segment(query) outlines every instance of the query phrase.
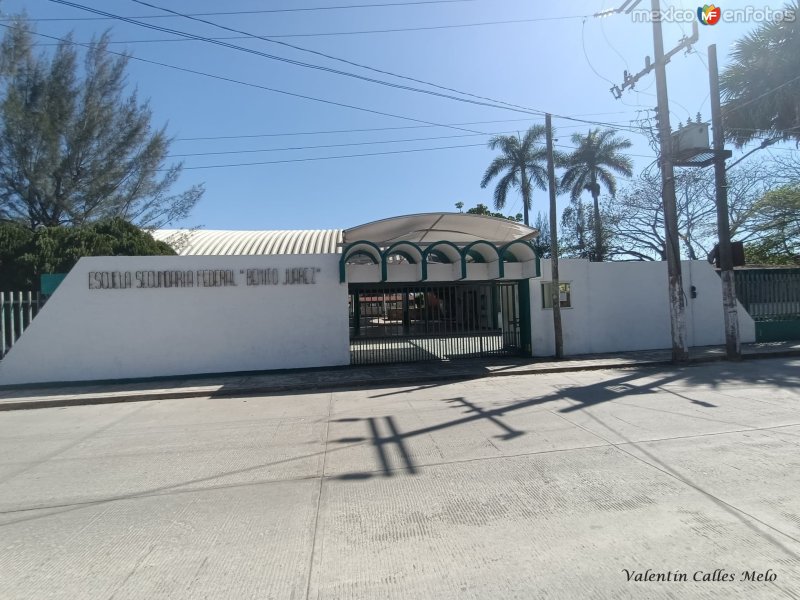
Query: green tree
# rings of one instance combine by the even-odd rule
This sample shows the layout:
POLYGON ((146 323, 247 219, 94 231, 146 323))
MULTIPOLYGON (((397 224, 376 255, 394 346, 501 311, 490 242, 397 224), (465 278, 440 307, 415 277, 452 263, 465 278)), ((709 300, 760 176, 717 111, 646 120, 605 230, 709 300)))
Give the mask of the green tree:
POLYGON ((754 239, 745 248, 747 262, 763 264, 800 264, 800 185, 796 184, 779 188, 768 192, 754 204, 752 211, 754 239))
POLYGON ((159 227, 186 217, 204 192, 201 185, 175 195, 169 194, 181 171, 181 164, 165 166, 170 141, 164 128, 154 130, 151 125, 151 110, 146 102, 140 102, 135 91, 126 96, 126 57, 108 53, 109 36, 105 34, 89 45, 81 65, 75 45, 61 41, 50 54, 34 52, 31 28, 20 19, 5 35, 0 49, 0 219, 22 223, 32 229, 43 226, 78 225, 112 217, 119 217, 145 227, 159 227))
POLYGON ((738 146, 764 136, 771 138, 800 140, 800 78, 800 21, 798 16, 799 2, 795 0, 784 6, 785 14, 791 14, 792 18, 766 22, 736 42, 731 50, 731 63, 720 75, 720 88, 723 101, 723 114, 726 136, 738 146))
POLYGON ((82 256, 133 256, 174 255, 175 251, 166 243, 154 240, 151 235, 120 218, 112 218, 81 226, 67 227, 41 227, 33 231, 20 224, 11 222, 0 223, 0 290, 27 290, 38 289, 40 275, 47 273, 67 273, 82 256))
POLYGON ((535 251, 540 258, 550 258, 552 254, 549 218, 541 212, 537 212, 537 215, 533 227, 538 230, 539 234, 532 242, 535 251))
POLYGON ((480 203, 475 206, 476 207, 471 208, 466 211, 467 214, 474 214, 494 217, 506 219, 518 222, 523 220, 522 214, 518 214, 514 216, 508 215, 504 215, 503 213, 491 211, 488 206, 480 203))
POLYGON ((496 177, 502 174, 494 190, 494 201, 496 210, 502 210, 505 206, 509 189, 519 189, 523 199, 523 222, 528 225, 531 206, 532 183, 542 190, 546 190, 547 180, 546 161, 547 157, 545 148, 542 144, 546 134, 544 125, 532 125, 522 137, 502 135, 494 136, 488 143, 489 148, 493 150, 501 149, 502 154, 494 159, 485 172, 480 187, 485 188, 496 177))
POLYGON ((592 196, 594 209, 592 217, 594 229, 594 248, 593 259, 601 263, 604 257, 602 238, 602 219, 599 202, 602 184, 611 196, 615 198, 617 187, 616 174, 628 177, 632 176, 632 163, 630 158, 621 152, 632 146, 629 139, 617 137, 614 130, 591 129, 586 136, 576 133, 571 136, 576 149, 562 160, 566 169, 561 178, 561 187, 568 190, 576 212, 575 220, 580 251, 584 253, 587 247, 584 227, 583 206, 579 199, 584 191, 589 191, 592 196))

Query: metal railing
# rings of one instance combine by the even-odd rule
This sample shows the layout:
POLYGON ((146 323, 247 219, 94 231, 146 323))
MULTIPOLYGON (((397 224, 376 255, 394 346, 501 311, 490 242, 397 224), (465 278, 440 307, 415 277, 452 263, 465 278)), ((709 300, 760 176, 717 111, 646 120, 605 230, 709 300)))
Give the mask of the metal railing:
POLYGON ((737 298, 755 321, 771 321, 800 319, 800 269, 747 269, 735 271, 735 281, 737 298))
POLYGON ((39 311, 42 304, 40 294, 36 292, 13 291, 15 292, 0 292, 0 358, 6 355, 30 324, 39 311))
POLYGON ((418 284, 414 285, 390 284, 372 287, 353 285, 350 290, 350 342, 351 364, 372 364, 434 360, 448 360, 452 358, 516 354, 520 352, 520 336, 518 320, 519 305, 516 284, 465 283, 456 285, 418 284))

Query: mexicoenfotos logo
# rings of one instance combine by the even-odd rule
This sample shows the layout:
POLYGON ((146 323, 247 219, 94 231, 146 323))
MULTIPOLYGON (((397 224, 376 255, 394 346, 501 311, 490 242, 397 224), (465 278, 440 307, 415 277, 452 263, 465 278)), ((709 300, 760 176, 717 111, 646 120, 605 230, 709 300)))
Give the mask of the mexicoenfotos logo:
POLYGON ((720 21, 721 17, 721 8, 712 4, 710 5, 705 5, 697 8, 697 19, 704 25, 714 25, 720 21))
POLYGON ((777 23, 781 22, 792 23, 797 21, 797 10, 794 4, 781 9, 774 9, 767 6, 763 7, 749 5, 742 8, 726 8, 724 14, 720 7, 713 4, 706 4, 694 10, 689 8, 682 8, 672 5, 661 11, 641 10, 634 10, 630 13, 633 22, 650 23, 655 21, 681 23, 689 24, 697 20, 705 26, 714 25, 721 22, 730 23, 777 23))

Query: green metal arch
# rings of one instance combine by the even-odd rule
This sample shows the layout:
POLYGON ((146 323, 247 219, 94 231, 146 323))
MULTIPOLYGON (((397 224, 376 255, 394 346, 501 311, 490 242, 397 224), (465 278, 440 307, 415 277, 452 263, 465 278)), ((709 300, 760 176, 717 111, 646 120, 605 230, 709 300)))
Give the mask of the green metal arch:
POLYGON ((536 256, 536 251, 530 243, 525 240, 514 240, 500 247, 500 256, 505 259, 505 257, 511 247, 515 245, 521 245, 527 248, 532 251, 533 255, 536 256))
POLYGON ((499 261, 500 259, 500 252, 498 248, 491 242, 483 240, 477 240, 466 245, 462 250, 462 258, 465 258, 468 252, 474 247, 478 245, 487 245, 491 247, 495 252, 499 261))
MULTIPOLYGON (((373 242, 366 240, 360 240, 347 245, 343 250, 339 261, 340 279, 340 283, 346 283, 346 262, 351 255, 351 250, 356 247, 365 245, 372 248, 376 251, 376 255, 380 258, 380 263, 384 264, 383 255, 379 247, 373 242)), ((361 250, 357 250, 357 252, 361 252, 365 254, 369 254, 361 250)))
POLYGON ((541 274, 541 270, 540 257, 536 250, 530 242, 526 240, 514 240, 500 247, 501 256, 505 261, 505 256, 510 247, 517 244, 520 244, 528 248, 532 251, 535 258, 535 263, 536 275, 538 278, 541 274))
POLYGON ((465 276, 464 271, 465 270, 463 256, 459 247, 451 241, 441 240, 431 244, 423 251, 422 270, 422 281, 426 281, 428 274, 428 256, 439 246, 448 246, 454 249, 458 255, 462 263, 462 280, 465 276))
POLYGON ((467 263, 466 258, 469 252, 472 251, 472 248, 478 245, 488 245, 495 251, 498 262, 498 274, 499 278, 504 277, 504 264, 500 252, 497 247, 491 242, 483 240, 477 240, 466 245, 462 250, 462 279, 467 278, 467 263))
POLYGON ((429 245, 423 252, 423 257, 427 259, 427 256, 438 246, 444 245, 452 247, 460 257, 461 255, 461 249, 457 245, 452 242, 444 240, 440 240, 429 245))
POLYGON ((417 264, 416 259, 412 259, 411 255, 406 252, 400 251, 394 251, 395 247, 409 246, 418 251, 421 259, 423 256, 423 251, 416 243, 409 241, 399 241, 390 246, 381 254, 382 258, 381 271, 381 280, 385 282, 388 278, 388 265, 387 258, 393 254, 403 255, 411 264, 417 264))
MULTIPOLYGON (((403 246, 409 246, 415 249, 419 254, 419 258, 420 260, 424 259, 424 252, 416 243, 409 241, 400 241, 393 244, 383 251, 382 255, 384 262, 389 255, 398 254, 405 256, 408 260, 412 257, 406 252, 399 252, 393 251, 395 248, 403 246)), ((413 264, 417 264, 417 258, 409 261, 413 264)))

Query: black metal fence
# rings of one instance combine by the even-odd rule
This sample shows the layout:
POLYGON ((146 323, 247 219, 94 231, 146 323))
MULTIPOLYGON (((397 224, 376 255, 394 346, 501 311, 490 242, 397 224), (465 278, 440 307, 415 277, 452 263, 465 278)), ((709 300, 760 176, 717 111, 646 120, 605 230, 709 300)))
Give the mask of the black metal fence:
POLYGON ((371 364, 433 360, 446 360, 458 357, 473 357, 516 354, 520 352, 519 301, 516 283, 490 283, 442 285, 431 284, 419 285, 386 284, 379 286, 350 285, 350 347, 352 364, 371 364))

